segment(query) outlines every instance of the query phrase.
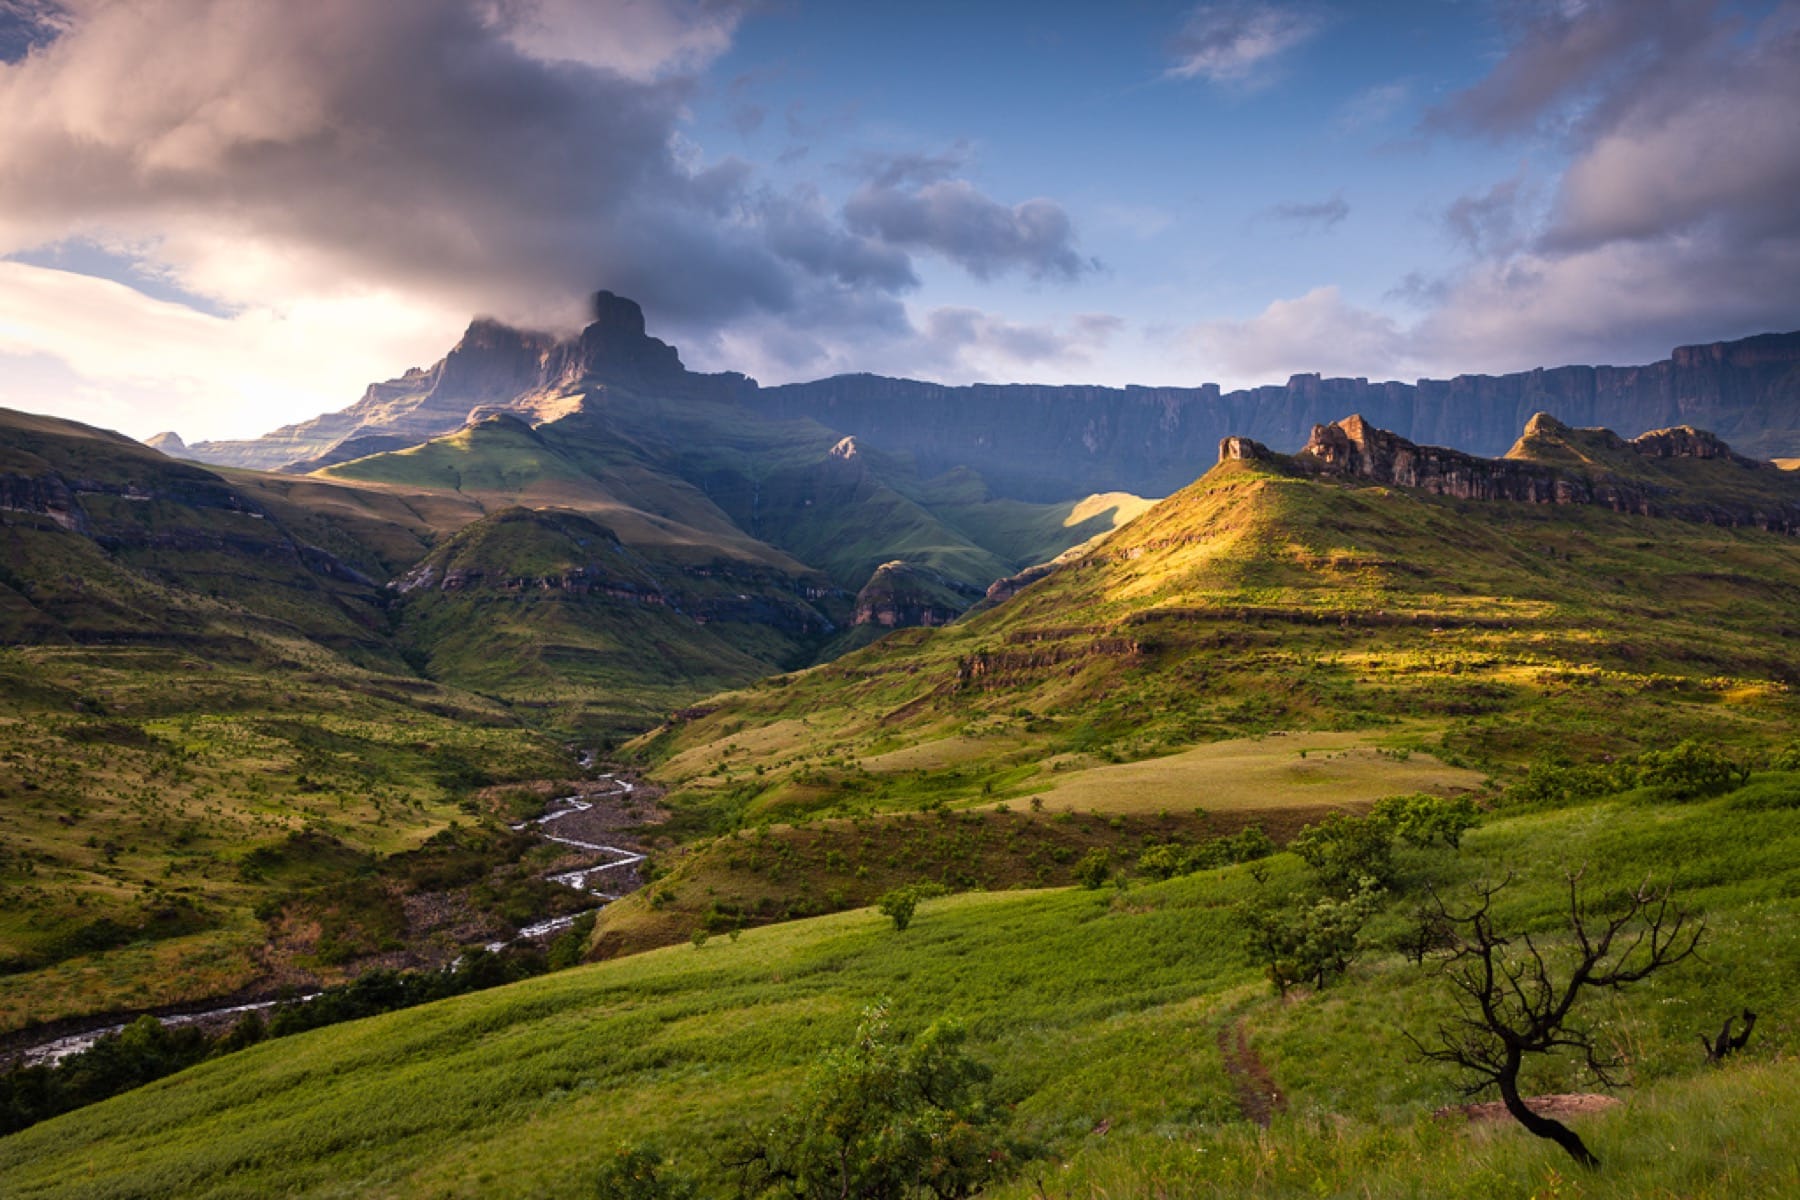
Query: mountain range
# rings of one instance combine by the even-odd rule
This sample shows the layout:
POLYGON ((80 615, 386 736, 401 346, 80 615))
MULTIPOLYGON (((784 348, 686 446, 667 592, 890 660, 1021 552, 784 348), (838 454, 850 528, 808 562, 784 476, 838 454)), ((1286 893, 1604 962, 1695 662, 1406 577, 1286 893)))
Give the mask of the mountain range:
POLYGON ((374 385, 351 407, 247 441, 183 443, 170 433, 152 443, 209 463, 300 473, 454 432, 481 406, 503 406, 540 423, 574 411, 597 387, 730 406, 744 423, 808 421, 904 457, 926 478, 959 468, 977 471, 997 496, 1042 502, 1115 491, 1162 497, 1186 485, 1208 465, 1220 437, 1237 434, 1279 446, 1301 444, 1313 427, 1353 412, 1410 440, 1491 456, 1505 452, 1529 416, 1543 410, 1574 426, 1604 426, 1628 435, 1684 424, 1708 429, 1743 452, 1762 457, 1800 456, 1800 333, 1767 334, 1731 342, 1679 347, 1666 360, 1643 366, 1565 366, 1497 376, 1467 375, 1410 384, 1296 374, 1284 384, 1224 392, 1214 383, 1195 387, 953 386, 859 374, 765 388, 741 374, 697 374, 684 369, 677 350, 646 334, 642 309, 627 299, 602 291, 594 297, 594 321, 575 338, 561 339, 478 319, 440 363, 374 385))

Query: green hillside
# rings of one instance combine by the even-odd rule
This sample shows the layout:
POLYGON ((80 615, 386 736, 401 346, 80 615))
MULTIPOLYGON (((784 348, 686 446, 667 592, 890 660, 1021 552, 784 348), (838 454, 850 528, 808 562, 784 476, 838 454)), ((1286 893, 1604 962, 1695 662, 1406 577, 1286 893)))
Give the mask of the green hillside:
POLYGON ((470 524, 440 545, 399 580, 398 637, 428 676, 539 710, 550 724, 602 736, 641 728, 694 698, 805 661, 834 628, 828 617, 803 597, 808 585, 822 593, 824 580, 722 556, 707 564, 669 560, 657 550, 627 548, 611 530, 574 511, 508 508, 470 524))
MULTIPOLYGON (((1800 978, 1798 775, 1768 774, 1721 798, 1676 803, 1649 793, 1499 814, 1465 836, 1460 850, 1403 851, 1388 913, 1369 929, 1370 948, 1341 982, 1276 998, 1243 947, 1232 905, 1294 888, 1305 870, 1293 856, 1127 887, 975 894, 925 902, 904 933, 871 909, 710 939, 254 1047, 0 1141, 0 1176, 13 1196, 592 1195, 598 1167, 620 1144, 655 1146, 707 1196, 735 1194, 733 1163, 794 1095, 825 1048, 847 1043, 863 1008, 885 998, 896 1030, 909 1037, 941 1017, 963 1022, 1023 1157, 998 1196, 1445 1196, 1776 1196, 1800 1186, 1787 1114, 1800 1096, 1792 997, 1800 978), (1583 885, 1598 897, 1654 876, 1706 917, 1705 953, 1633 989, 1588 1001, 1607 1045, 1628 1053, 1624 1107, 1574 1120, 1606 1165, 1591 1175, 1515 1128, 1432 1118, 1433 1110, 1459 1102, 1456 1075, 1419 1059, 1403 1033, 1427 1033, 1449 1004, 1443 981, 1390 946, 1405 938, 1407 902, 1430 879, 1447 895, 1510 868, 1518 874, 1493 916, 1502 927, 1536 930, 1538 946, 1556 953, 1565 871, 1587 864, 1583 885), (1745 1006, 1762 1015, 1748 1049, 1709 1068, 1694 1038, 1745 1006), (1266 1080, 1277 1098, 1270 1128, 1258 1130, 1244 1092, 1266 1080)), ((1532 1092, 1593 1090, 1576 1063, 1549 1055, 1527 1077, 1532 1092)))
MULTIPOLYGON (((724 824, 776 815, 1042 797, 1051 802, 1084 773, 1116 761, 1156 759, 1201 743, 1278 730, 1362 731, 1366 743, 1502 773, 1551 745, 1579 758, 1692 734, 1750 748, 1782 740, 1793 727, 1800 542, 1790 535, 1617 513, 1603 507, 1470 501, 1286 473, 1278 463, 1229 461, 1002 605, 943 630, 905 630, 844 659, 714 700, 705 715, 675 722, 633 744, 640 761, 682 801, 712 809, 724 824)), ((1195 762, 1188 790, 1204 794, 1208 767, 1195 762)))

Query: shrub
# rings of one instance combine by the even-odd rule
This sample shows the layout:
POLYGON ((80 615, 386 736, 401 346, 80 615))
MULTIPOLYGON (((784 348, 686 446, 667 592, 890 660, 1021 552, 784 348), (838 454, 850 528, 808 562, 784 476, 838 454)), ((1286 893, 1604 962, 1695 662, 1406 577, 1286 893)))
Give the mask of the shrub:
POLYGON ((1097 848, 1088 852, 1075 867, 1074 875, 1077 881, 1083 886, 1091 890, 1101 888, 1111 875, 1110 858, 1109 853, 1104 849, 1097 848))
POLYGON ((1654 788, 1666 799, 1684 800, 1718 795, 1741 786, 1748 780, 1749 771, 1717 749, 1688 738, 1668 749, 1647 751, 1637 757, 1636 764, 1637 783, 1654 788))
POLYGON ((877 899, 878 910, 892 919, 897 932, 908 928, 920 900, 945 895, 949 890, 942 885, 933 883, 917 883, 890 890, 877 899))
POLYGON ((964 1030, 953 1022, 936 1022, 909 1045, 894 1038, 884 1004, 866 1009, 852 1045, 829 1052, 817 1063, 795 1101, 740 1156, 746 1173, 742 1195, 793 1200, 851 1196, 864 1200, 958 1200, 1001 1178, 1015 1156, 1001 1136, 1001 1110, 986 1097, 991 1072, 963 1052, 964 1030))
POLYGON ((655 1149, 631 1145, 621 1145, 609 1158, 603 1161, 597 1174, 595 1192, 599 1200, 682 1200, 695 1194, 691 1181, 666 1173, 664 1157, 655 1149))
POLYGON ((1279 905, 1262 903, 1240 904, 1235 912, 1248 946, 1280 994, 1285 995, 1294 986, 1307 982, 1320 989, 1348 970, 1364 947, 1360 931, 1380 906, 1383 890, 1374 878, 1364 876, 1347 897, 1296 896, 1279 905))
POLYGON ((1462 834, 1479 822, 1478 810, 1467 796, 1444 798, 1421 793, 1386 797, 1376 804, 1370 815, 1375 820, 1385 822, 1399 839, 1414 847, 1425 848, 1438 841, 1452 849, 1458 848, 1462 834))
POLYGON ((1356 817, 1334 812, 1317 824, 1306 826, 1289 846, 1314 870, 1321 884, 1340 895, 1348 895, 1357 889, 1362 878, 1370 878, 1383 887, 1393 882, 1395 871, 1392 854, 1393 832, 1388 822, 1372 817, 1356 817))

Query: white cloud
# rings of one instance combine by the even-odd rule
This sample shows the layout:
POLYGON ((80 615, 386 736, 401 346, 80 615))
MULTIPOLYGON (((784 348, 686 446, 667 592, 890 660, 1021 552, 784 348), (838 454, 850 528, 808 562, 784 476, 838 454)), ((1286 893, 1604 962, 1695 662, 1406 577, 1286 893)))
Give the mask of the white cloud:
POLYGON ((1407 360, 1406 336, 1391 317, 1347 303, 1337 286, 1321 286, 1295 298, 1276 300, 1256 316, 1243 320, 1211 320, 1192 325, 1178 335, 1175 343, 1207 377, 1229 388, 1281 382, 1293 374, 1315 372, 1327 375, 1393 378, 1407 360))
POLYGON ((342 407, 357 398, 367 383, 440 358, 468 318, 388 292, 301 301, 279 310, 254 307, 224 318, 147 296, 116 282, 13 262, 0 262, 0 353, 15 361, 0 373, 0 404, 62 415, 142 437, 172 427, 190 439, 258 435, 283 422, 342 407))
POLYGON ((1194 8, 1170 43, 1172 63, 1165 73, 1176 78, 1204 78, 1213 83, 1246 83, 1276 58, 1313 37, 1325 26, 1321 15, 1312 8, 1261 2, 1257 0, 1228 0, 1218 3, 1203 3, 1194 8))

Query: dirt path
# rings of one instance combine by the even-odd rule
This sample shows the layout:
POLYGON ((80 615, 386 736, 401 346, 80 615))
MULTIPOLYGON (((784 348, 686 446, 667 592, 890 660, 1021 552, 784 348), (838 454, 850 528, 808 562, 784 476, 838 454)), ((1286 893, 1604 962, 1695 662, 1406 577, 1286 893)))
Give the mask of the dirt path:
POLYGON ((1245 1119, 1267 1129, 1274 1114, 1286 1110, 1286 1101, 1277 1089, 1272 1074, 1250 1045, 1243 1023, 1239 1021, 1220 1029, 1218 1042, 1226 1070, 1231 1080, 1240 1110, 1245 1119))

